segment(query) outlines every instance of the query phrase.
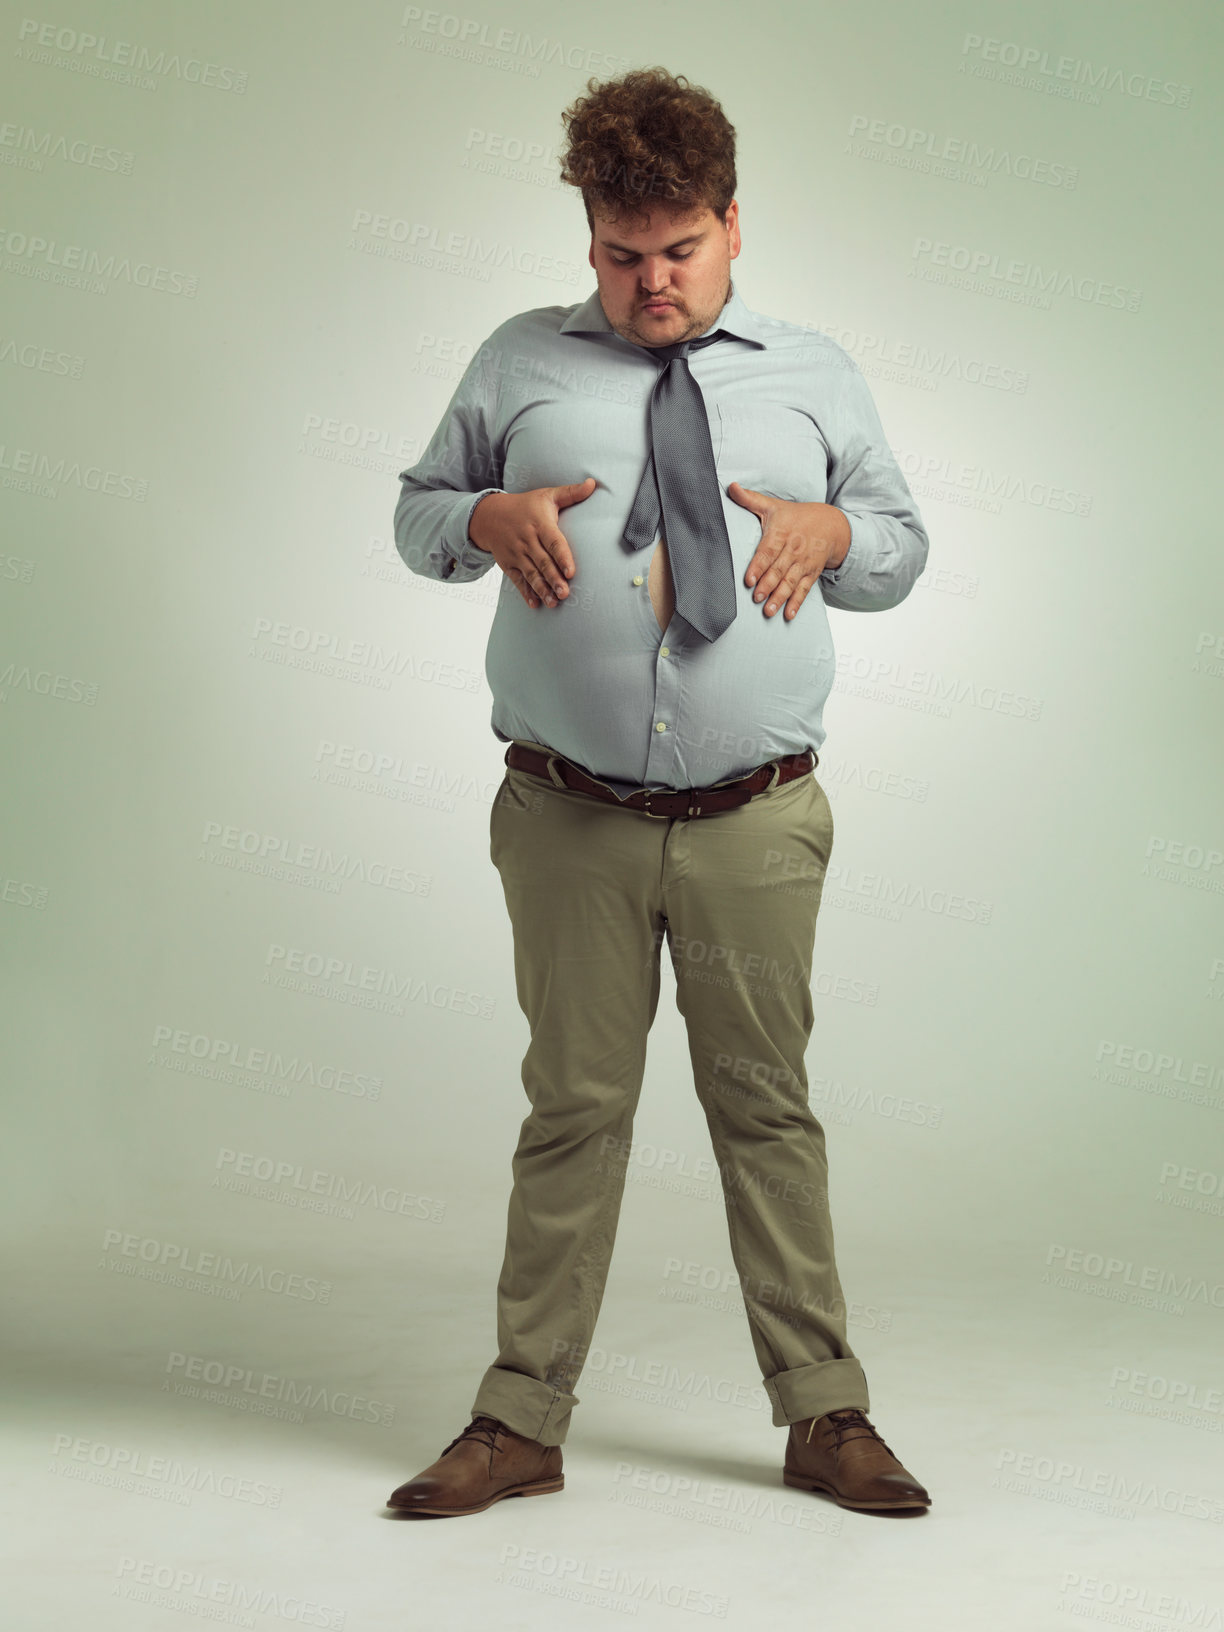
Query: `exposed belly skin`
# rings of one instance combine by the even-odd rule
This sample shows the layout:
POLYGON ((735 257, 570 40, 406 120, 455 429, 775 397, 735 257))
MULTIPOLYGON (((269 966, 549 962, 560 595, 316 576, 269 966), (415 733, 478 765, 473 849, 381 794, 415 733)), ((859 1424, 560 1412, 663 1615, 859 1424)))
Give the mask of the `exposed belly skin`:
POLYGON ((674 610, 674 587, 664 534, 660 531, 659 541, 651 559, 648 582, 651 602, 660 630, 666 630, 674 610))

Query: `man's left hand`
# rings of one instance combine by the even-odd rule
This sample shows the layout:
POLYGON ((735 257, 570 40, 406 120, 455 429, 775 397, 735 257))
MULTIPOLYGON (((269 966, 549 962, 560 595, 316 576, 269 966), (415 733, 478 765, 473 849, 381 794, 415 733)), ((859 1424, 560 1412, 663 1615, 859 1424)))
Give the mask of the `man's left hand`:
POLYGON ((754 601, 765 601, 764 615, 770 617, 785 603, 785 618, 792 619, 823 570, 840 566, 850 546, 850 524, 842 511, 827 503, 786 501, 732 482, 727 489, 728 496, 761 518, 763 533, 745 574, 745 584, 755 586, 754 601))

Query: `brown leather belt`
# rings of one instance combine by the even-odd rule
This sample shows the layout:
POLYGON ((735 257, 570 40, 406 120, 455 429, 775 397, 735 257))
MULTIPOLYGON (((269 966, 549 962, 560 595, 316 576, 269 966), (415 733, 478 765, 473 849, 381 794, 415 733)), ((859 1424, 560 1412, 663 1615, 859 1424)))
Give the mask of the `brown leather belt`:
POLYGON ((669 818, 698 816, 740 806, 772 785, 779 786, 814 770, 819 758, 811 749, 767 762, 744 777, 712 787, 675 790, 638 790, 623 799, 580 767, 558 754, 537 751, 513 741, 506 750, 505 763, 556 785, 549 773, 550 761, 559 781, 567 788, 653 816, 669 818))

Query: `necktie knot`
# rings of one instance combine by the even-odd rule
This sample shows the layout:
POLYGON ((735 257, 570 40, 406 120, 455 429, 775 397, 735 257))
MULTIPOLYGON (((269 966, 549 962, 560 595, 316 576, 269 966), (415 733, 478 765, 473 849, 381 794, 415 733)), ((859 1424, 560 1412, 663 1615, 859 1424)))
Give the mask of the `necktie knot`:
POLYGON ((711 334, 656 348, 649 348, 653 356, 662 360, 665 366, 677 357, 686 358, 690 351, 702 348, 726 336, 727 331, 720 329, 711 334))

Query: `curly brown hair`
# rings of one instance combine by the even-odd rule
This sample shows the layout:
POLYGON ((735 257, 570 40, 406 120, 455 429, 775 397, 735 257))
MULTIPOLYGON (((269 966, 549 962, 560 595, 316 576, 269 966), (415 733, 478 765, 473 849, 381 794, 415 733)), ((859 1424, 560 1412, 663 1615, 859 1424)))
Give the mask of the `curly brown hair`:
POLYGON ((561 158, 561 181, 581 189, 589 227, 594 231, 594 209, 621 225, 635 219, 645 224, 654 206, 679 216, 707 204, 722 221, 736 192, 735 131, 712 94, 659 67, 632 70, 602 84, 593 78, 586 83, 589 95, 579 98, 561 115, 569 143, 561 158))

